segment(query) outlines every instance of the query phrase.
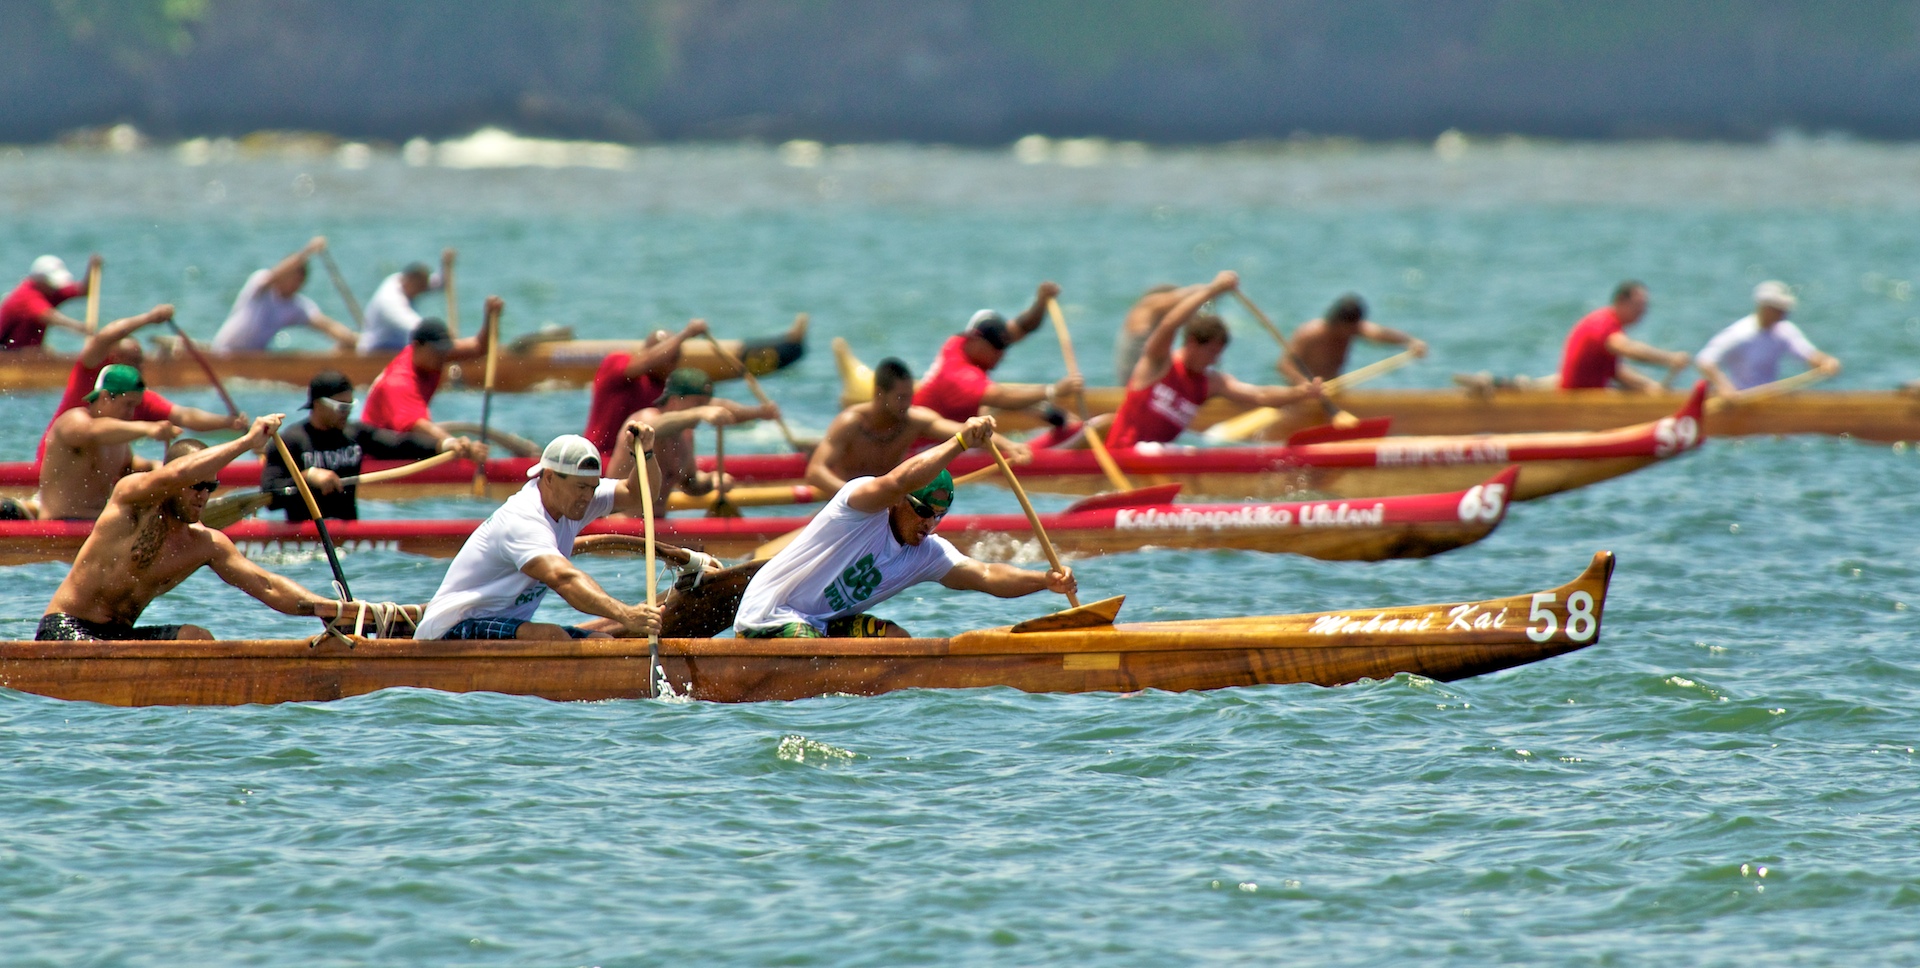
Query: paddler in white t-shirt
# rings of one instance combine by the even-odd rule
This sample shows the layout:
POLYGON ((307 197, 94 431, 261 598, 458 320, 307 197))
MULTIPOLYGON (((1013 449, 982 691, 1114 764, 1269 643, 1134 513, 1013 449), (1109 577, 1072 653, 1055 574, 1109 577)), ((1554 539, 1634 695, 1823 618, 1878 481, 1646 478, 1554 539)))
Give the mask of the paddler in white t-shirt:
POLYGON ((214 337, 211 346, 216 352, 265 351, 278 332, 296 326, 311 327, 332 339, 342 351, 353 351, 359 335, 350 328, 326 316, 312 299, 300 293, 308 278, 308 260, 326 248, 326 237, 316 236, 299 250, 289 255, 272 267, 254 272, 243 285, 228 316, 214 337))
POLYGON ((1771 280, 1760 283, 1754 291, 1755 311, 1717 333, 1694 359, 1698 369, 1710 380, 1717 394, 1729 395, 1777 380, 1779 360, 1790 353, 1811 367, 1831 375, 1840 371, 1840 361, 1816 348, 1801 330, 1787 318, 1797 306, 1797 299, 1785 283, 1771 280))
POLYGON ((852 479, 784 550, 772 557, 750 581, 737 614, 736 634, 748 638, 907 637, 909 633, 897 624, 863 612, 912 585, 932 580, 954 589, 985 592, 1003 598, 1017 598, 1046 589, 1064 595, 1078 591, 1071 569, 1045 573, 971 559, 933 533, 952 504, 955 485, 945 466, 968 449, 985 445, 994 433, 994 419, 982 415, 968 420, 958 434, 908 459, 883 476, 852 479))
MULTIPOLYGON (((539 464, 528 470, 533 479, 484 521, 463 545, 417 625, 415 639, 522 639, 605 638, 615 634, 642 638, 659 630, 659 612, 654 606, 621 602, 570 562, 574 541, 585 524, 614 512, 641 514, 643 498, 638 465, 626 479, 602 479, 600 453, 592 443, 577 435, 561 435, 547 444, 539 464), (575 627, 530 621, 549 588, 578 611, 601 617, 575 627)), ((630 420, 619 438, 626 447, 640 445, 653 494, 662 493, 660 472, 653 453, 654 429, 630 420)))

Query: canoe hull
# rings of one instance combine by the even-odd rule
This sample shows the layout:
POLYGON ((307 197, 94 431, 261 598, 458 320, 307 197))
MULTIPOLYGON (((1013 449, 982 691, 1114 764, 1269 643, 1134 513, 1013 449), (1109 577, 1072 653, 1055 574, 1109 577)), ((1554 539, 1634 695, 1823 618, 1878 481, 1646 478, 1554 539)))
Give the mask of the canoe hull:
MULTIPOLYGON (((570 340, 536 345, 523 352, 503 352, 496 363, 495 390, 503 393, 589 387, 600 363, 609 352, 635 352, 644 345, 640 340, 570 340)), ((210 358, 223 378, 305 387, 316 372, 329 369, 342 371, 363 390, 391 359, 392 354, 242 352, 210 358)), ((72 369, 72 356, 0 353, 0 391, 63 390, 72 369)), ((804 354, 804 326, 788 334, 768 339, 723 341, 736 358, 742 359, 759 376, 790 365, 804 354)), ((148 386, 174 388, 207 387, 206 375, 191 357, 151 355, 141 366, 148 386)), ((742 371, 702 340, 685 345, 682 365, 700 368, 719 380, 740 378, 742 371)), ((445 388, 479 388, 482 375, 477 367, 470 372, 457 367, 450 369, 445 388)))
MULTIPOLYGON (((1458 679, 1553 657, 1597 642, 1613 556, 1601 551, 1580 578, 1552 591, 1484 601, 1281 616, 1134 624, 1023 634, 1004 628, 965 633, 950 639, 663 640, 662 667, 677 694, 720 702, 791 700, 831 694, 874 695, 906 688, 1010 687, 1030 692, 1129 692, 1152 688, 1176 691, 1268 684, 1310 683, 1329 686, 1405 673, 1441 680, 1458 679)), ((648 696, 647 644, 643 639, 542 642, 432 642, 324 639, 217 642, 129 643, 0 642, 0 686, 55 698, 119 705, 226 705, 334 700, 401 686, 456 692, 485 691, 573 702, 648 696)))
MULTIPOLYGON (((1130 552, 1152 547, 1218 549, 1300 554, 1330 560, 1366 560, 1427 556, 1481 540, 1503 520, 1516 471, 1510 469, 1457 492, 1383 499, 1356 504, 1320 501, 1247 506, 1150 504, 1067 511, 1043 516, 1050 535, 1061 552, 1078 557, 1130 552)), ((333 522, 329 531, 343 555, 380 550, 450 559, 480 523, 475 520, 333 522)), ((804 517, 671 518, 659 521, 659 541, 728 558, 747 556, 768 541, 806 525, 804 517)), ((945 520, 940 533, 969 555, 990 560, 1036 562, 1044 560, 1023 515, 954 515, 945 520)), ((87 522, 0 522, 0 566, 57 560, 72 561, 92 528, 87 522)), ((224 531, 249 558, 313 554, 318 548, 316 531, 309 525, 247 519, 224 531)), ((630 518, 611 518, 591 523, 583 534, 639 537, 643 522, 630 518)))

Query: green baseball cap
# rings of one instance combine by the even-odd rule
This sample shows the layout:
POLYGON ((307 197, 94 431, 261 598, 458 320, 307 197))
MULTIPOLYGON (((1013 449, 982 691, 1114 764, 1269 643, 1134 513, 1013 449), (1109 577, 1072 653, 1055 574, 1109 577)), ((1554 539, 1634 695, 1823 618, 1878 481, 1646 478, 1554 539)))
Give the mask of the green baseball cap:
POLYGON ((711 396, 713 392, 713 381, 710 375, 703 370, 693 367, 682 367, 672 371, 666 381, 663 393, 655 402, 656 406, 663 405, 668 399, 678 396, 711 396))
POLYGON ((104 368, 97 377, 93 391, 84 397, 84 402, 92 403, 103 394, 118 395, 144 391, 146 387, 141 372, 135 367, 123 364, 113 364, 104 368))
POLYGON ((948 470, 942 469, 933 481, 909 493, 905 499, 911 508, 922 518, 931 518, 946 513, 953 503, 955 488, 953 477, 948 470))

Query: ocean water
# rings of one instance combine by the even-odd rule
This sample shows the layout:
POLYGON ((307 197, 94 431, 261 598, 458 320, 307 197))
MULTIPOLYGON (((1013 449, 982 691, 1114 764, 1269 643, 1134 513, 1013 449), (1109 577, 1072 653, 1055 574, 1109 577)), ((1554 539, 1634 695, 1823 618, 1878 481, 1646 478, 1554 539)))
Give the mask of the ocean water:
MULTIPOLYGON (((226 709, 113 709, 0 691, 0 962, 10 965, 347 964, 467 965, 822 964, 1920 964, 1920 680, 1913 647, 1920 596, 1913 449, 1825 438, 1735 439, 1621 479, 1519 507, 1487 541, 1429 560, 1355 564, 1237 553, 1157 551, 1078 563, 1088 593, 1128 592, 1131 618, 1255 614, 1517 594, 1566 581, 1603 547, 1621 556, 1599 644, 1566 657, 1457 683, 1402 677, 1333 689, 1293 685, 1187 694, 1035 696, 995 688, 733 707, 639 701, 583 704, 399 690, 328 704, 226 709)), ((1920 376, 1920 148, 1864 144, 1556 146, 1510 142, 1446 159, 1422 148, 1321 146, 1116 153, 1087 166, 1023 165, 1007 154, 889 146, 829 148, 816 164, 755 145, 645 149, 622 170, 440 170, 379 155, 359 170, 323 158, 253 157, 190 166, 164 150, 111 157, 35 149, 0 155, 0 268, 19 273, 40 252, 106 255, 105 316, 174 301, 189 332, 211 335, 244 275, 323 232, 363 298, 383 273, 458 245, 466 321, 487 292, 508 299, 508 333, 552 320, 606 338, 705 316, 723 336, 775 331, 801 310, 814 319, 814 353, 765 385, 803 428, 824 428, 838 391, 826 339, 844 334, 870 362, 894 353, 918 369, 975 308, 1021 309, 1040 278, 1060 281, 1081 360, 1104 383, 1112 330, 1139 289, 1228 269, 1285 326, 1352 288, 1436 351, 1384 385, 1444 385, 1451 371, 1551 372, 1566 328, 1624 276, 1647 280, 1655 303, 1636 336, 1691 349, 1743 312, 1753 283, 1778 276, 1802 292, 1801 327, 1848 365, 1834 387, 1885 388, 1920 376)), ((231 638, 309 633, 202 574, 153 606, 149 621, 198 621, 231 638)), ((1006 604, 936 588, 903 594, 882 611, 922 634, 943 634, 1051 610, 1040 598, 1006 604)), ((371 551, 344 559, 362 596, 421 601, 437 586, 443 563, 371 551)), ((581 391, 500 398, 495 419, 535 439, 579 429, 587 403, 581 391)), ((27 637, 65 568, 12 567, 0 595, 0 636, 27 637)), ((39 393, 0 395, 0 453, 26 460, 54 400, 39 393)), ((1232 371, 1259 379, 1275 355, 1256 328, 1236 315, 1232 371)), ((1051 379, 1059 364, 1046 332, 1008 354, 1007 378, 1051 379)), ((482 504, 365 505, 369 517, 480 516, 482 504)), ((638 563, 596 559, 588 567, 614 590, 640 596, 638 563)), ((297 392, 243 384, 239 401, 253 413, 298 406, 297 392)), ((327 573, 317 553, 264 562, 317 589, 327 573)), ((435 402, 440 417, 477 419, 479 395, 452 391, 435 402)), ((962 509, 1011 510, 1003 491, 965 492, 962 509)), ((775 433, 730 434, 729 446, 774 450, 775 433)), ((345 312, 318 272, 309 290, 331 313, 345 312)))

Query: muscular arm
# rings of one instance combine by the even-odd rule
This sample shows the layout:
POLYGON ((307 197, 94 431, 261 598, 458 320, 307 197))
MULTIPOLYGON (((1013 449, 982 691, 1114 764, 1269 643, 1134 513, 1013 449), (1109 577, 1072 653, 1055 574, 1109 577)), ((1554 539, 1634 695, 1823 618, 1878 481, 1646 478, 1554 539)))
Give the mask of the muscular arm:
POLYGON ((283 614, 307 616, 317 614, 319 606, 333 604, 334 599, 318 595, 286 577, 267 571, 244 556, 227 536, 218 531, 207 529, 214 547, 209 563, 213 571, 225 582, 283 614))
POLYGON ((641 623, 646 606, 630 606, 607 593, 598 583, 559 553, 537 557, 521 569, 524 574, 552 589, 572 607, 583 613, 610 619, 630 629, 641 623))
POLYGON ((1035 299, 1029 307, 1011 321, 1009 328, 1013 343, 1017 342, 1036 331, 1045 321, 1048 302, 1058 296, 1061 287, 1050 281, 1045 281, 1037 288, 1035 299))
POLYGON ((454 340, 453 345, 446 355, 447 361, 457 361, 469 359, 481 358, 485 356, 504 309, 504 300, 495 295, 486 298, 483 324, 478 335, 454 340))
POLYGON ((1230 273, 1221 273, 1214 282, 1185 293, 1161 319, 1147 339, 1140 359, 1128 383, 1128 389, 1141 389, 1152 385, 1164 377, 1171 367, 1171 357, 1175 340, 1181 330, 1206 303, 1220 293, 1228 291, 1237 286, 1237 276, 1230 273))
POLYGON ((238 430, 245 429, 247 422, 244 415, 238 417, 175 404, 167 419, 172 423, 185 429, 203 432, 221 430, 238 430))
POLYGON ((128 443, 145 438, 164 439, 172 436, 165 421, 132 421, 89 414, 85 408, 77 407, 65 412, 55 421, 50 443, 63 447, 86 448, 128 443))
POLYGON ((653 409, 642 411, 641 419, 654 428, 658 437, 669 437, 697 427, 702 423, 730 424, 734 421, 732 411, 716 403, 670 412, 653 409))
POLYGON ((1686 362, 1689 358, 1680 353, 1670 353, 1632 339, 1620 331, 1609 335, 1605 341, 1606 348, 1617 356, 1657 366, 1672 366, 1686 362))
POLYGON ((1036 405, 1047 400, 1048 385, 991 383, 983 395, 982 400, 984 405, 1008 410, 1023 409, 1036 405))
POLYGON ((809 459, 804 480, 824 495, 835 495, 847 482, 835 470, 844 461, 845 439, 857 431, 858 415, 851 411, 846 411, 835 417, 819 445, 814 450, 809 459))
POLYGON ((325 248, 327 242, 323 236, 316 236, 299 250, 285 257, 270 269, 269 285, 281 285, 304 269, 310 258, 325 248))
POLYGON ((149 503, 176 492, 193 483, 214 479, 219 470, 238 457, 257 446, 279 427, 282 415, 275 414, 257 419, 249 433, 233 440, 192 453, 166 463, 148 473, 132 475, 122 479, 115 487, 114 499, 131 504, 149 503))
MULTIPOLYGON (((640 462, 634 462, 634 466, 616 488, 614 510, 624 514, 640 514, 644 512, 643 494, 639 475, 641 471, 640 462)), ((643 452, 650 452, 657 446, 658 436, 652 429, 636 421, 629 421, 617 439, 630 455, 636 441, 643 452)), ((656 457, 650 456, 644 460, 645 472, 648 476, 647 482, 655 501, 655 514, 664 514, 666 490, 663 473, 656 457)))
POLYGON ((1380 325, 1369 320, 1363 320, 1359 328, 1359 334, 1362 338, 1374 343, 1405 346, 1416 351, 1419 355, 1424 355, 1426 344, 1407 333, 1380 325))
POLYGON ((78 362, 90 368, 96 368, 102 365, 116 345, 143 327, 171 319, 174 314, 174 307, 169 304, 161 304, 144 313, 114 321, 103 326, 87 339, 78 357, 78 362))
POLYGON ((358 333, 351 328, 323 314, 316 314, 308 319, 308 325, 348 349, 352 348, 357 344, 358 333))
POLYGON ((87 331, 84 323, 66 316, 57 309, 50 309, 42 315, 40 321, 43 325, 67 329, 85 335, 87 331))
POLYGON ((1054 587, 1061 580, 1053 573, 1029 570, 998 563, 990 564, 970 559, 954 566, 939 582, 946 587, 958 590, 983 592, 1002 598, 1018 598, 1054 587))
POLYGON ((1246 406, 1280 407, 1303 400, 1320 397, 1321 382, 1316 379, 1299 386, 1284 387, 1249 384, 1229 375, 1215 371, 1210 374, 1212 387, 1210 392, 1246 406))
POLYGON ((910 457, 886 474, 865 480, 850 489, 848 504, 856 510, 868 513, 880 511, 898 502, 907 494, 931 482, 952 460, 971 447, 984 445, 993 434, 994 422, 992 418, 982 416, 967 420, 962 433, 965 443, 959 438, 951 437, 910 457))
POLYGON ((677 358, 686 340, 705 334, 709 330, 704 319, 694 319, 681 332, 669 335, 657 343, 631 355, 623 374, 629 380, 637 379, 643 375, 677 358))

